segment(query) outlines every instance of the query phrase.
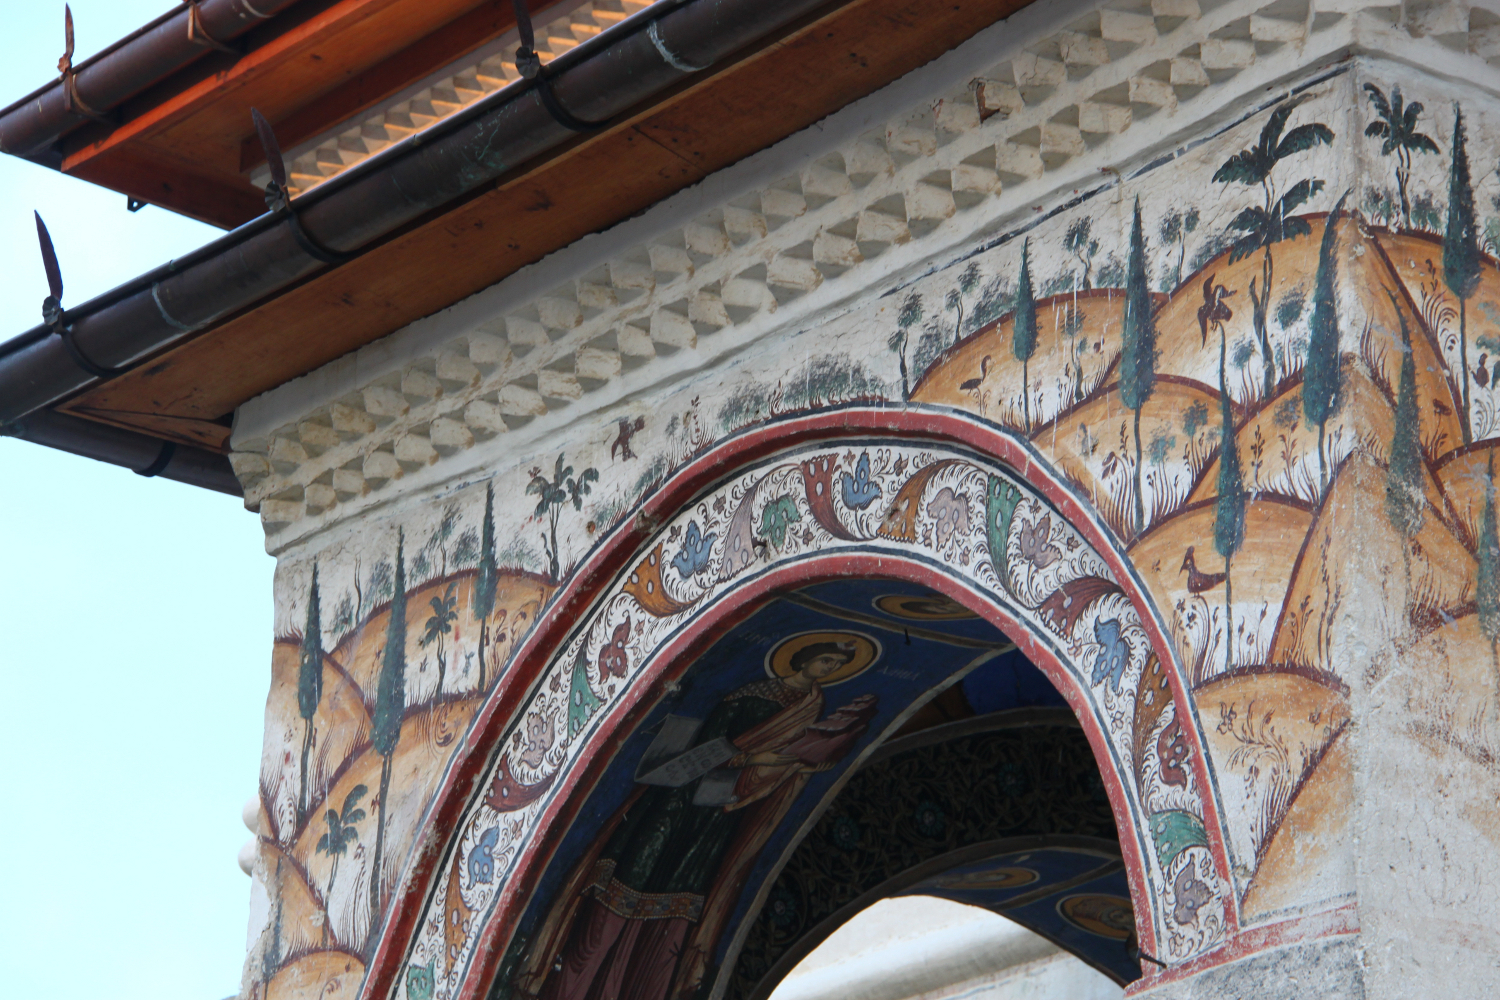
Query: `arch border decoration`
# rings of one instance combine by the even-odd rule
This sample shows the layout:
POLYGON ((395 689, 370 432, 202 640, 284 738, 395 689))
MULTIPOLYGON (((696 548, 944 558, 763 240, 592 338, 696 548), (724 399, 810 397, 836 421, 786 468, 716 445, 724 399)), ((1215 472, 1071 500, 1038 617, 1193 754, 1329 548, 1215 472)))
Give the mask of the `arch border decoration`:
POLYGON ((1091 742, 1117 820, 1143 951, 1171 967, 1216 948, 1239 930, 1206 746, 1182 671, 1144 588, 1086 501, 1055 477, 1024 439, 958 412, 859 406, 775 422, 735 436, 686 465, 594 549, 526 642, 465 740, 424 823, 421 847, 392 905, 391 919, 371 964, 364 995, 424 1000, 407 989, 410 970, 428 970, 449 997, 477 1000, 496 971, 518 915, 572 815, 613 752, 617 735, 689 661, 746 610, 771 593, 842 575, 880 576, 922 583, 980 612, 1010 636, 1063 693, 1091 742), (465 874, 465 862, 479 850, 492 863, 483 882, 465 874))

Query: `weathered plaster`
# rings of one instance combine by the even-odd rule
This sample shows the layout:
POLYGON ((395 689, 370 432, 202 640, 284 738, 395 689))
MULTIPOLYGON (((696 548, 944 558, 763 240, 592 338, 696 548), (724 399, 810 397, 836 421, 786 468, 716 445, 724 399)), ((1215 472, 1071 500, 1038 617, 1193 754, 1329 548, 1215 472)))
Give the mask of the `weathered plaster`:
MULTIPOLYGON (((477 996, 488 981, 463 975, 481 935, 492 971, 526 878, 466 891, 461 933, 441 929, 449 882, 493 819, 481 802, 506 756, 493 749, 557 708, 579 650, 594 663, 622 611, 625 581, 660 540, 670 562, 694 522, 715 566, 733 565, 729 518, 770 451, 835 439, 839 413, 859 414, 859 446, 824 445, 844 476, 868 450, 880 499, 808 541, 772 543, 764 508, 746 525, 749 559, 770 569, 789 551, 927 560, 931 585, 988 605, 1051 673, 1096 738, 1101 761, 1132 760, 1147 648, 1157 653, 1191 752, 1194 802, 1210 845, 1196 876, 1222 894, 1220 930, 1171 917, 1175 872, 1153 867, 1151 773, 1105 764, 1132 869, 1142 947, 1167 963, 1135 987, 1148 996, 1333 996, 1482 995, 1500 983, 1495 932, 1496 676, 1480 579, 1488 460, 1496 433, 1500 351, 1500 270, 1485 256, 1461 338, 1443 260, 1454 99, 1463 102, 1482 249, 1500 246, 1494 17, 1481 5, 1176 4, 1161 0, 1126 17, 1042 4, 825 123, 385 341, 250 403, 238 414, 236 461, 277 556, 277 652, 262 779, 261 884, 275 888, 247 968, 246 993, 276 997, 359 990, 420 1000, 409 974, 454 946, 431 996, 477 996), (366 853, 334 861, 298 819, 302 739, 296 679, 313 565, 319 569, 323 647, 332 653, 307 781, 318 814, 379 777, 369 720, 389 626, 387 576, 400 530, 410 601, 404 712, 378 891, 398 906, 372 936, 366 853), (1038 509, 1001 540, 1009 559, 1054 568, 1023 601, 1000 583, 977 485, 932 482, 915 495, 924 519, 942 486, 969 499, 968 548, 929 530, 887 552, 882 532, 905 480, 878 456, 915 448, 904 472, 933 463, 948 444, 911 442, 947 420, 972 429, 964 461, 1037 496, 1038 509), (1116 610, 1141 622, 1118 704, 1098 702, 1089 635, 1054 653, 1037 609, 1058 592, 1070 539, 1130 596, 1116 610), (1278 197, 1305 179, 1323 182, 1289 212, 1305 227, 1274 243, 1272 292, 1263 290, 1262 248, 1233 260, 1231 222, 1263 201, 1260 185, 1213 180, 1288 105, 1284 131, 1319 124, 1329 132, 1275 166, 1278 197), (1140 205, 1159 356, 1138 439, 1118 382, 1135 206, 1140 205), (1407 227, 1365 85, 1423 103, 1415 124, 1437 149, 1412 155, 1407 227), (1339 404, 1318 428, 1303 399, 1321 266, 1330 276, 1323 315, 1337 318, 1339 404), (1245 541, 1222 558, 1221 428, 1226 397, 1241 467, 1245 541), (1417 428, 1422 524, 1403 528, 1393 511, 1391 457, 1401 423, 1417 428), (976 81, 1020 83, 1052 52, 1063 72, 982 121, 976 81), (1021 365, 1015 307, 1024 244, 1037 305, 1037 353, 1021 365), (492 489, 496 611, 475 615, 486 489, 492 489), (452 638, 421 644, 429 603, 455 598, 452 638), (1402 360, 1410 351, 1412 412, 1398 416, 1402 360), (732 474, 741 491, 715 512, 712 482, 732 474), (824 435, 789 440, 822 412, 824 435), (1133 517, 1139 447, 1144 523, 1133 517), (1268 395, 1260 324, 1276 366, 1268 395), (754 438, 767 450, 739 457, 736 443, 754 438)), ((694 611, 675 607, 631 646, 628 674, 589 689, 597 710, 542 763, 508 767, 521 785, 548 784, 493 857, 518 873, 588 757, 668 658, 694 611)), ((670 593, 710 605, 736 573, 700 585, 664 570, 670 593)), ((799 531, 821 522, 793 490, 799 531)), ((374 806, 356 826, 362 851, 374 838, 374 806)), ((1116 597, 1089 598, 1090 622, 1116 597)))

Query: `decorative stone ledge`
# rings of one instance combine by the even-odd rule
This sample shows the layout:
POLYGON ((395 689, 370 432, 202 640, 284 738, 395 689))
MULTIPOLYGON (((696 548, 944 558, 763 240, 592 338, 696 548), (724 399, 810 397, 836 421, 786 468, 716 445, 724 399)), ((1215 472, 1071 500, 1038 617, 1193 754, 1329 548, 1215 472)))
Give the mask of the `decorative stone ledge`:
MULTIPOLYGON (((522 80, 513 60, 519 37, 513 28, 458 62, 443 69, 358 118, 295 146, 288 154, 289 190, 295 197, 330 178, 449 117, 490 94, 522 80)), ((536 27, 536 51, 544 64, 650 6, 655 0, 569 0, 548 9, 553 19, 536 27)), ((262 188, 269 179, 269 169, 263 165, 251 173, 252 181, 262 188)))
POLYGON ((1045 5, 1000 23, 918 73, 948 80, 899 105, 903 80, 767 152, 760 174, 779 163, 784 172, 703 212, 701 192, 674 197, 637 222, 656 234, 603 258, 586 240, 557 254, 552 271, 569 268, 575 276, 534 294, 538 264, 470 300, 485 316, 395 364, 397 334, 356 354, 352 368, 378 371, 360 383, 340 374, 326 402, 292 420, 277 417, 281 388, 243 408, 230 459, 275 548, 379 499, 392 482, 417 474, 426 483, 462 471, 455 457, 511 432, 515 445, 682 372, 698 368, 779 326, 801 321, 980 237, 1029 226, 1044 207, 1147 169, 1191 129, 1198 134, 1259 104, 1266 88, 1351 52, 1371 51, 1426 67, 1441 67, 1500 93, 1500 3, 1407 5, 1407 10, 1352 0, 1258 3, 1145 0, 1100 7, 1045 5), (817 145, 839 122, 890 108, 885 126, 817 145), (974 73, 1015 37, 1036 37, 974 73), (511 304, 485 310, 503 285, 511 304))

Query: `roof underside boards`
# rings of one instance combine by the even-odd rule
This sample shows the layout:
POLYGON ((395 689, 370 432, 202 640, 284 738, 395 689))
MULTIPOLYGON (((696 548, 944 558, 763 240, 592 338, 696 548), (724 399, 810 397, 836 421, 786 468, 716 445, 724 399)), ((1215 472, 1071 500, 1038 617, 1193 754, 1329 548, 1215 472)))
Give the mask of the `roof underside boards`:
POLYGON ((223 450, 230 432, 224 417, 242 402, 454 303, 587 234, 612 225, 898 78, 1025 5, 1026 0, 849 0, 795 25, 600 131, 574 141, 400 232, 348 264, 320 271, 300 284, 221 323, 154 360, 71 400, 62 408, 81 416, 177 441, 223 450))
MULTIPOLYGON (((285 149, 336 127, 514 28, 511 0, 304 0, 243 38, 248 50, 243 56, 213 52, 127 102, 118 110, 125 122, 117 127, 91 123, 60 141, 61 169, 66 173, 224 228, 235 227, 266 211, 262 193, 250 173, 263 162, 249 113, 255 106, 272 122, 285 149)), ((530 0, 534 12, 557 5, 557 1, 530 0)))

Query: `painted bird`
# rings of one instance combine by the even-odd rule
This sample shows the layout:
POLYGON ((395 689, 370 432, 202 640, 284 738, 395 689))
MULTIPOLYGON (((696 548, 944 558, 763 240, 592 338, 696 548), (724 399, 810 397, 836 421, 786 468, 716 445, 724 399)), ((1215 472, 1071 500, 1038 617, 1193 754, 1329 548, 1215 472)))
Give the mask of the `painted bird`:
POLYGON ((635 458, 636 456, 631 447, 631 439, 635 434, 643 429, 645 422, 644 416, 638 416, 633 423, 627 418, 620 418, 618 422, 618 434, 611 447, 611 455, 613 460, 618 452, 622 452, 623 460, 627 461, 635 458))
POLYGON ((986 376, 989 363, 991 360, 991 355, 986 355, 982 357, 980 364, 981 374, 979 377, 969 379, 960 384, 960 391, 969 392, 977 390, 986 376))
POLYGON ((1490 381, 1490 376, 1486 366, 1487 354, 1481 352, 1476 368, 1473 373, 1473 377, 1476 383, 1482 388, 1486 388, 1490 381))
POLYGON ((1208 332, 1210 324, 1221 324, 1232 318, 1233 312, 1223 301, 1235 293, 1222 285, 1215 285, 1215 275, 1211 274, 1205 282, 1203 288, 1204 304, 1198 309, 1197 313, 1202 339, 1202 346, 1206 347, 1208 332))
POLYGON ((1195 547, 1189 546, 1186 551, 1180 571, 1189 573, 1188 584, 1189 591, 1194 594, 1202 594, 1216 587, 1226 579, 1226 573, 1202 573, 1196 565, 1195 556, 1195 547))

